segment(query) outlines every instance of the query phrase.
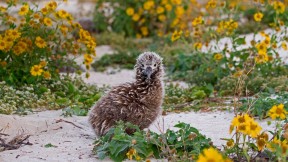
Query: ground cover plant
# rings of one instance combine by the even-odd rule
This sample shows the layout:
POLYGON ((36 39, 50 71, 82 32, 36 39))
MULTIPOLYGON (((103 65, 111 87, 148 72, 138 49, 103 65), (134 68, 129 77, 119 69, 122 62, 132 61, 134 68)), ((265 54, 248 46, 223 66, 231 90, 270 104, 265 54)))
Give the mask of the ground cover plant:
POLYGON ((90 107, 101 97, 103 90, 98 88, 93 85, 88 85, 80 78, 73 78, 65 76, 60 79, 53 79, 40 81, 35 84, 24 84, 21 86, 14 87, 7 84, 3 81, 0 84, 0 105, 1 103, 0 112, 2 114, 8 114, 15 113, 23 115, 33 111, 46 110, 54 110, 63 109, 63 115, 68 116, 75 115, 86 116, 90 107))
POLYGON ((148 158, 167 158, 172 161, 192 159, 192 157, 195 157, 199 155, 203 149, 208 148, 212 145, 211 140, 203 135, 199 133, 197 129, 190 126, 189 124, 181 123, 176 124, 174 127, 180 129, 176 131, 171 130, 167 130, 165 133, 159 134, 150 131, 146 132, 142 131, 136 126, 129 124, 120 122, 117 126, 109 131, 106 135, 95 141, 96 144, 94 148, 94 151, 100 159, 104 159, 108 155, 113 161, 121 161, 127 158, 131 160, 133 159, 139 161, 144 160, 148 158), (124 130, 128 128, 137 130, 133 135, 128 135, 124 130))

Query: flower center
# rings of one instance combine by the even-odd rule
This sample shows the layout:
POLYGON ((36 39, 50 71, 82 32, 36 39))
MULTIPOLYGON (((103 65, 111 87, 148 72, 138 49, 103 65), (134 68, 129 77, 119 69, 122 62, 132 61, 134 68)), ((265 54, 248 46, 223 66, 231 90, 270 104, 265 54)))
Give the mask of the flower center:
POLYGON ((280 114, 283 113, 282 109, 278 108, 276 110, 276 114, 280 114))

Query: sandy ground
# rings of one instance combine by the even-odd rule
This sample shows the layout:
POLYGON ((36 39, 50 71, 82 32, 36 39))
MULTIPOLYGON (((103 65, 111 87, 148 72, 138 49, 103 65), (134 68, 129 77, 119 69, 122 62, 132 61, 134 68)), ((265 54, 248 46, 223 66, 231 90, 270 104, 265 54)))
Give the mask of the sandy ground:
MULTIPOLYGON (((79 117, 77 116, 65 118, 61 116, 62 110, 56 111, 46 111, 24 116, 12 115, 0 115, 1 122, 0 123, 0 128, 5 128, 5 133, 10 135, 8 139, 18 134, 24 133, 32 135, 31 136, 28 141, 34 145, 28 145, 21 147, 17 150, 13 150, 0 152, 0 162, 7 162, 15 161, 20 162, 36 162, 41 161, 58 162, 82 161, 86 162, 93 161, 98 161, 92 153, 93 143, 95 136, 87 121, 87 117, 79 117), (72 122, 79 127, 77 127, 68 122, 56 122, 60 119, 72 122), (55 146, 47 148, 44 145, 51 144, 55 146)), ((201 133, 212 139, 215 145, 220 146, 226 142, 219 139, 222 138, 229 138, 230 136, 228 132, 230 122, 233 117, 233 113, 223 112, 200 113, 190 112, 188 113, 181 113, 177 114, 173 113, 166 116, 159 117, 155 123, 151 125, 149 129, 156 132, 160 132, 160 130, 173 129, 173 126, 180 121, 188 123, 199 129, 201 133)), ((263 129, 273 129, 268 127, 265 121, 261 121, 260 123, 263 129)))

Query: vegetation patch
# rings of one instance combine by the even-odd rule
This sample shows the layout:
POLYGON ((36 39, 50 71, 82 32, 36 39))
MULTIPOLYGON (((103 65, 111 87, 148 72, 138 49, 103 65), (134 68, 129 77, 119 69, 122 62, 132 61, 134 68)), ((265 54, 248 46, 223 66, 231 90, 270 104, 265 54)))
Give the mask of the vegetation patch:
POLYGON ((199 133, 199 132, 196 128, 192 127, 188 124, 183 123, 179 123, 174 126, 178 131, 168 130, 164 133, 159 134, 151 131, 146 132, 142 131, 136 126, 129 124, 121 122, 115 127, 111 129, 106 135, 95 141, 94 153, 98 156, 99 159, 104 159, 105 157, 109 157, 115 161, 122 161, 126 159, 141 161, 151 158, 162 159, 168 159, 174 161, 191 159, 198 156, 202 150, 211 146, 212 144, 210 139, 199 133), (135 129, 135 133, 129 135, 124 131, 128 128, 135 129))
POLYGON ((27 114, 28 111, 32 111, 42 109, 48 109, 52 110, 63 109, 63 113, 65 116, 70 115, 78 115, 85 116, 92 105, 100 98, 102 94, 102 90, 93 85, 88 85, 79 78, 72 78, 68 76, 64 76, 62 79, 58 80, 44 80, 35 84, 24 84, 21 86, 14 87, 6 84, 5 82, 0 82, 0 105, 1 103, 0 113, 5 114, 17 113, 18 114, 27 114))

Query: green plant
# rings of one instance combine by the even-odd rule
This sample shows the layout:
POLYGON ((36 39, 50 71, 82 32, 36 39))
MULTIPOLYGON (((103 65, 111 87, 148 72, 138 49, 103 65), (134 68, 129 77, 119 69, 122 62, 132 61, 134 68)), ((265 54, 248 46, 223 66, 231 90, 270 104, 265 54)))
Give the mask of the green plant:
POLYGON ((247 76, 243 74, 241 77, 243 79, 240 79, 235 76, 230 76, 222 78, 216 85, 215 88, 219 93, 221 96, 233 95, 236 93, 242 96, 251 96, 258 93, 259 92, 268 92, 272 93, 279 92, 287 92, 288 89, 287 84, 288 80, 287 76, 269 76, 266 77, 249 75, 247 76), (237 91, 235 87, 240 80, 241 80, 242 83, 238 86, 241 86, 241 88, 237 87, 241 91, 237 91))
POLYGON ((39 9, 37 3, 34 7, 25 2, 20 6, 13 0, 7 0, 7 4, 5 6, 1 6, 0 17, 2 30, 0 36, 0 81, 4 81, 8 84, 14 85, 29 84, 37 83, 39 81, 59 78, 59 69, 64 66, 73 67, 77 69, 77 64, 72 60, 68 60, 73 56, 84 54, 84 63, 87 69, 89 69, 95 55, 95 48, 96 44, 94 39, 87 31, 83 30, 80 24, 73 21, 72 15, 66 11, 57 8, 60 3, 53 1, 45 3, 45 6, 39 9), (15 10, 16 10, 18 14, 16 18, 12 13, 15 10))
POLYGON ((174 85, 170 84, 165 87, 165 96, 163 104, 163 109, 166 111, 182 111, 189 110, 197 105, 201 104, 201 101, 206 98, 210 96, 213 92, 213 86, 211 85, 201 86, 193 86, 186 88, 182 88, 177 85, 174 85))
POLYGON ((142 131, 136 126, 126 123, 120 122, 116 127, 111 129, 106 135, 95 141, 94 151, 99 159, 103 159, 108 156, 115 161, 122 161, 127 158, 131 160, 134 159, 138 161, 144 160, 150 158, 167 158, 171 160, 183 160, 183 161, 195 158, 199 155, 204 148, 209 148, 211 140, 203 135, 199 133, 197 129, 190 126, 189 124, 181 123, 176 124, 174 127, 178 129, 177 131, 167 130, 166 133, 158 134, 150 131, 146 132, 142 131), (124 131, 128 128, 136 130, 136 132, 131 135, 129 135, 124 131))
POLYGON ((92 85, 88 85, 79 78, 73 78, 65 76, 58 80, 59 79, 43 80, 33 85, 31 84, 24 84, 21 86, 14 87, 4 82, 0 82, 0 105, 1 103, 0 113, 6 114, 17 113, 26 114, 28 110, 32 111, 35 109, 53 109, 53 110, 65 108, 63 111, 63 115, 86 115, 89 109, 101 96, 102 90, 92 85))
POLYGON ((250 111, 251 115, 256 116, 257 116, 261 119, 266 118, 268 114, 267 114, 270 109, 273 105, 277 105, 281 103, 283 103, 285 106, 286 111, 288 111, 288 93, 286 92, 282 92, 284 93, 278 93, 271 96, 271 93, 261 93, 260 95, 254 96, 258 98, 253 99, 256 101, 254 101, 251 99, 242 98, 241 101, 243 105, 239 108, 241 110, 239 111, 245 112, 248 108, 250 111))

